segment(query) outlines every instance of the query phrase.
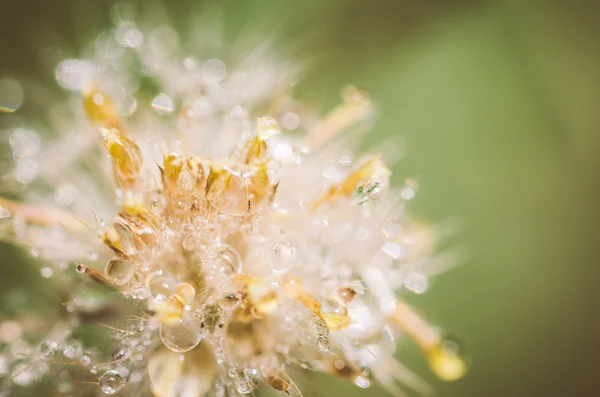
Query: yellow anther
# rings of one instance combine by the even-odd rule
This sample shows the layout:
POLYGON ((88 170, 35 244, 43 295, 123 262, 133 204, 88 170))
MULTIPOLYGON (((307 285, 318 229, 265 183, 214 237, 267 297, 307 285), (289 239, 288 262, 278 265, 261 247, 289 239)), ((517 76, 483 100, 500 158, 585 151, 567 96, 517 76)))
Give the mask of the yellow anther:
POLYGON ((114 172, 117 180, 121 186, 128 188, 133 186, 140 171, 142 166, 142 156, 139 148, 135 142, 121 135, 118 129, 114 128, 103 128, 102 133, 104 137, 104 145, 108 150, 113 163, 114 172))

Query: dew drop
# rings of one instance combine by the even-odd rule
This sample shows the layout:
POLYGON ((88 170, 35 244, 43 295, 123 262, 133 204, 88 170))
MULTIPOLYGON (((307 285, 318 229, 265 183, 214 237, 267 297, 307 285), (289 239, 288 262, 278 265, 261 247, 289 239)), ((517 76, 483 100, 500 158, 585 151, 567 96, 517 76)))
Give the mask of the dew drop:
POLYGON ((112 282, 118 285, 124 285, 128 283, 133 277, 135 272, 135 264, 129 260, 120 258, 115 258, 107 263, 105 270, 106 277, 112 282))
POLYGON ((76 359, 80 358, 83 354, 83 348, 80 342, 76 340, 70 340, 64 348, 63 351, 64 356, 70 359, 76 359))
POLYGON ((176 286, 174 293, 175 298, 185 305, 190 304, 194 300, 196 291, 193 286, 187 283, 181 283, 176 286))
POLYGON ((125 387, 126 383, 126 379, 116 370, 108 370, 99 379, 101 391, 107 395, 113 395, 117 393, 125 387))
POLYGON ((87 87, 91 83, 95 70, 94 64, 90 62, 74 59, 67 59, 59 63, 55 72, 55 77, 58 83, 64 88, 70 90, 82 90, 87 87))
POLYGON ((463 377, 467 370, 467 364, 465 348, 462 342, 450 335, 446 335, 442 339, 428 354, 429 364, 433 372, 441 379, 445 381, 454 381, 463 377))
POLYGON ((404 281, 404 286, 409 290, 417 294, 422 294, 427 290, 428 286, 428 277, 422 273, 414 272, 410 272, 406 277, 404 281))
POLYGON ((207 82, 218 83, 223 80, 226 76, 227 70, 226 66, 224 62, 218 59, 211 59, 206 61, 203 67, 203 75, 207 82))
POLYGON ((154 98, 151 103, 152 108, 154 109, 157 114, 162 115, 167 115, 173 112, 174 108, 174 103, 173 99, 169 96, 163 93, 161 93, 154 98))
POLYGON ((296 264, 297 258, 296 250, 294 246, 287 242, 279 242, 272 245, 270 251, 270 265, 272 270, 276 273, 282 274, 286 272, 296 264))
POLYGON ((327 337, 323 336, 320 336, 317 341, 317 345, 320 351, 324 352, 328 351, 330 347, 330 343, 327 337))
POLYGON ((257 134, 261 140, 266 140, 272 137, 281 134, 277 122, 273 118, 269 117, 258 117, 256 121, 257 134))
POLYGON ((181 321, 173 325, 165 324, 162 325, 160 331, 160 336, 162 341, 166 347, 175 352, 180 353, 189 351, 196 347, 202 339, 202 335, 200 332, 200 325, 192 318, 185 317, 181 321))
POLYGON ((9 210, 3 207, 0 207, 0 219, 10 218, 11 216, 11 214, 9 210))
POLYGON ((148 283, 148 288, 150 292, 155 298, 159 298, 163 299, 172 296, 175 290, 176 285, 177 285, 176 281, 173 277, 166 275, 156 275, 151 277, 148 283))
POLYGON ((5 78, 0 80, 0 112, 10 113, 14 112, 19 109, 23 101, 24 94, 21 86, 16 80, 5 78))
POLYGON ((364 389, 369 387, 371 382, 370 381, 367 377, 363 376, 359 376, 354 379, 354 383, 359 387, 364 389))
POLYGON ((240 256, 236 250, 231 246, 227 244, 223 243, 216 246, 216 257, 212 260, 217 269, 220 274, 228 276, 238 273, 241 273, 242 263, 240 256))
POLYGON ((237 385, 237 392, 243 395, 247 395, 251 393, 252 392, 252 388, 250 382, 250 380, 244 379, 237 385))
POLYGON ((336 299, 331 298, 326 300, 321 304, 320 309, 322 316, 342 316, 346 314, 346 307, 342 300, 336 299))
POLYGON ((140 46, 143 42, 143 34, 136 28, 134 24, 130 22, 125 21, 121 22, 115 31, 115 39, 121 46, 129 48, 135 48, 140 46))

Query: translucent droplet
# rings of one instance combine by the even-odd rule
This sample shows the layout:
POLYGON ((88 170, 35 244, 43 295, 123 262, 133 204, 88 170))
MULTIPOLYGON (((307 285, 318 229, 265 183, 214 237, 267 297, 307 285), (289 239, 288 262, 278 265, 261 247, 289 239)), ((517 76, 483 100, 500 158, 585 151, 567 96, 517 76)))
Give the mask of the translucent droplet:
POLYGON ((331 298, 326 300, 321 304, 320 308, 322 316, 343 316, 346 312, 346 307, 344 303, 340 300, 331 298))
POLYGON ((151 105, 157 114, 162 115, 166 115, 172 113, 174 109, 174 103, 173 99, 169 96, 163 93, 161 93, 155 97, 152 101, 151 105))
POLYGON ((371 382, 370 381, 367 377, 363 376, 359 376, 354 379, 354 383, 359 387, 364 389, 369 387, 371 382))
POLYGON ((401 246, 397 243, 393 241, 388 241, 381 248, 383 252, 384 252, 394 259, 399 259, 403 257, 403 250, 401 246))
POLYGON ((338 295, 342 301, 346 303, 351 302, 356 294, 356 290, 355 292, 352 288, 340 288, 338 291, 338 295))
POLYGON ((13 369, 11 373, 11 377, 14 383, 20 386, 24 386, 28 385, 32 383, 36 380, 36 375, 31 365, 27 363, 23 362, 16 365, 13 369))
POLYGON ((41 145, 42 145, 40 137, 36 131, 23 128, 16 128, 9 137, 9 143, 15 160, 19 160, 36 155, 41 149, 41 145))
POLYGON ((328 351, 330 347, 330 343, 327 337, 323 336, 320 336, 317 341, 317 345, 320 351, 324 352, 328 351))
POLYGON ((282 274, 286 272, 295 265, 297 261, 297 257, 296 250, 294 246, 287 242, 278 242, 273 245, 270 250, 270 265, 272 270, 277 273, 282 274))
POLYGON ((115 39, 121 46, 131 48, 136 48, 140 46, 143 42, 143 34, 138 30, 134 24, 130 22, 124 21, 119 24, 115 31, 115 39))
POLYGON ((290 112, 285 114, 284 115, 282 119, 282 123, 284 127, 285 128, 289 130, 296 130, 300 125, 300 117, 295 113, 290 112))
POLYGON ((312 327, 318 335, 323 336, 327 336, 329 332, 329 330, 324 322, 321 318, 315 316, 315 317, 312 323, 312 327))
POLYGON ((461 342, 453 336, 447 335, 432 349, 428 353, 429 364, 433 372, 441 379, 447 381, 454 381, 463 377, 467 370, 467 365, 465 348, 461 342))
POLYGON ((227 70, 226 66, 224 62, 218 59, 211 59, 206 61, 203 67, 203 75, 207 82, 212 83, 218 83, 224 79, 227 74, 227 70))
POLYGON ((105 270, 105 274, 108 279, 112 282, 118 285, 124 285, 128 283, 133 278, 135 271, 135 264, 127 259, 119 258, 115 258, 107 263, 105 270))
POLYGON ((405 182, 405 186, 401 189, 400 194, 401 197, 406 200, 410 200, 414 198, 416 194, 418 188, 418 184, 416 180, 412 179, 407 179, 405 182))
POLYGON ((125 221, 119 219, 113 223, 114 231, 116 231, 117 235, 119 249, 126 255, 132 255, 136 253, 134 238, 132 233, 129 227, 124 223, 125 221))
POLYGON ((105 394, 109 395, 113 395, 117 393, 125 387, 126 383, 126 379, 116 370, 108 370, 99 379, 101 391, 105 394))
POLYGON ((227 244, 223 243, 216 247, 217 252, 217 256, 212 260, 221 275, 231 275, 241 273, 242 261, 237 251, 231 246, 227 244))
POLYGON ((256 123, 257 133, 260 139, 264 141, 272 137, 281 134, 277 122, 273 118, 269 117, 260 117, 256 119, 256 123))
POLYGON ((52 277, 53 275, 53 271, 51 268, 45 267, 41 269, 41 273, 42 277, 47 278, 47 279, 52 277))
POLYGON ((245 380, 240 381, 236 389, 240 394, 245 395, 252 393, 252 388, 250 380, 243 379, 245 380))
POLYGON ((80 358, 83 354, 83 348, 80 342, 76 340, 70 340, 67 344, 63 350, 63 353, 65 357, 72 359, 76 359, 80 358))
POLYGON ((405 277, 404 284, 407 289, 417 294, 423 293, 427 290, 428 286, 428 277, 421 273, 415 272, 411 272, 405 277))
POLYGON ((24 95, 23 90, 19 83, 11 79, 5 78, 0 80, 0 112, 11 113, 16 111, 22 104, 24 95))
POLYGON ((201 344, 190 352, 184 354, 176 353, 166 349, 159 350, 150 355, 148 362, 147 371, 151 386, 153 396, 160 397, 185 397, 208 396, 208 391, 212 388, 215 375, 215 361, 207 344, 201 344))
POLYGON ((59 345, 55 342, 46 340, 41 342, 39 346, 39 350, 42 356, 44 357, 48 357, 52 356, 57 349, 59 345))
POLYGON ((230 310, 234 309, 237 305, 239 301, 239 300, 234 294, 230 294, 218 300, 217 302, 220 307, 225 310, 230 310))
POLYGON ((3 207, 0 207, 0 219, 10 218, 11 216, 11 214, 9 210, 3 207))
POLYGON ((95 71, 95 67, 92 62, 73 59, 67 59, 59 63, 55 72, 55 76, 58 83, 64 88, 70 90, 83 90, 91 84, 95 71))
POLYGON ((164 299, 173 295, 175 288, 177 284, 176 280, 172 277, 167 275, 153 275, 150 279, 148 283, 148 288, 151 294, 156 298, 160 298, 164 299))
POLYGON ((185 317, 180 321, 172 325, 166 324, 161 325, 160 334, 161 339, 166 347, 175 352, 180 353, 190 351, 198 345, 202 339, 201 329, 199 324, 192 318, 185 317))
POLYGON ((193 286, 187 283, 181 283, 176 286, 174 293, 175 298, 185 305, 190 304, 194 300, 195 296, 195 290, 193 286))
POLYGON ((5 356, 1 355, 0 356, 0 378, 8 372, 8 361, 5 356))
POLYGON ((39 167, 37 163, 33 159, 29 158, 25 158, 18 162, 14 171, 15 178, 20 182, 24 184, 31 183, 37 176, 39 171, 39 167))

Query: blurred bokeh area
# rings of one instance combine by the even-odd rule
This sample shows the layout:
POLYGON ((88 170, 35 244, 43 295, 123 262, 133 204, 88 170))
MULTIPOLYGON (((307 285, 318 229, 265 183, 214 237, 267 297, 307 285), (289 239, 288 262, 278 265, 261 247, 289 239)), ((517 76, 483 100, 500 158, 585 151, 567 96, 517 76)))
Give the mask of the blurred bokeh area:
MULTIPOLYGON (((223 33, 223 44, 249 34, 273 41, 273 48, 303 65, 295 92, 305 102, 329 109, 339 100, 339 89, 350 83, 366 89, 378 105, 378 120, 366 137, 365 147, 373 147, 390 136, 402 144, 401 159, 393 166, 393 179, 397 184, 410 177, 419 180, 419 191, 410 208, 420 217, 438 224, 449 220, 461 227, 446 245, 460 247, 467 255, 460 266, 431 280, 427 294, 406 296, 434 322, 466 338, 472 360, 470 374, 455 383, 436 381, 419 352, 407 340, 398 351, 406 364, 434 386, 439 396, 600 396, 595 374, 600 370, 597 320, 600 310, 595 291, 599 253, 600 152, 600 6, 591 1, 364 0, 334 1, 165 1, 161 10, 142 1, 131 3, 148 24, 159 11, 185 36, 191 29, 179 23, 195 12, 216 23, 223 33)), ((57 54, 72 57, 109 24, 113 1, 23 0, 0 5, 0 78, 51 83, 57 54)), ((385 396, 382 389, 361 390, 345 382, 318 376, 307 385, 305 396, 385 396)), ((0 291, 28 282, 19 250, 2 244, 0 248, 0 291)), ((26 89, 21 110, 24 118, 32 111, 26 89)))

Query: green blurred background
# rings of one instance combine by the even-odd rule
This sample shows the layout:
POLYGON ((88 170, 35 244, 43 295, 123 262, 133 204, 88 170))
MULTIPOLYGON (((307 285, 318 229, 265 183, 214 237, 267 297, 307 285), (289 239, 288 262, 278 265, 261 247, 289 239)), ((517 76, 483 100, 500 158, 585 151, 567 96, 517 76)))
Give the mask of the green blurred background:
MULTIPOLYGON (((380 116, 366 143, 374 143, 393 134, 408 143, 405 156, 394 168, 394 178, 418 177, 421 189, 411 209, 434 223, 455 217, 463 228, 451 243, 468 251, 469 259, 464 265, 435 279, 428 293, 410 299, 436 322, 467 337, 474 362, 467 378, 447 385, 433 379, 423 360, 410 345, 401 351, 407 364, 434 384, 440 396, 599 396, 600 390, 595 373, 600 372, 597 318, 600 308, 595 294, 599 251, 600 117, 600 7, 594 1, 443 1, 361 0, 339 1, 230 1, 164 1, 173 22, 193 12, 212 12, 230 39, 250 31, 274 37, 286 55, 309 61, 296 90, 299 97, 310 103, 332 106, 339 98, 339 88, 351 82, 367 89, 380 107, 380 116)), ((72 56, 108 24, 112 1, 3 1, 0 10, 0 77, 52 79, 52 70, 41 62, 44 44, 59 44, 72 56)), ((320 380, 310 384, 305 396, 384 396, 378 389, 363 391, 339 381, 320 380)), ((0 266, 14 269, 14 251, 2 246, 0 266)), ((10 271, 0 285, 4 287, 23 278, 10 271)), ((142 11, 147 3, 139 2, 142 11)))

